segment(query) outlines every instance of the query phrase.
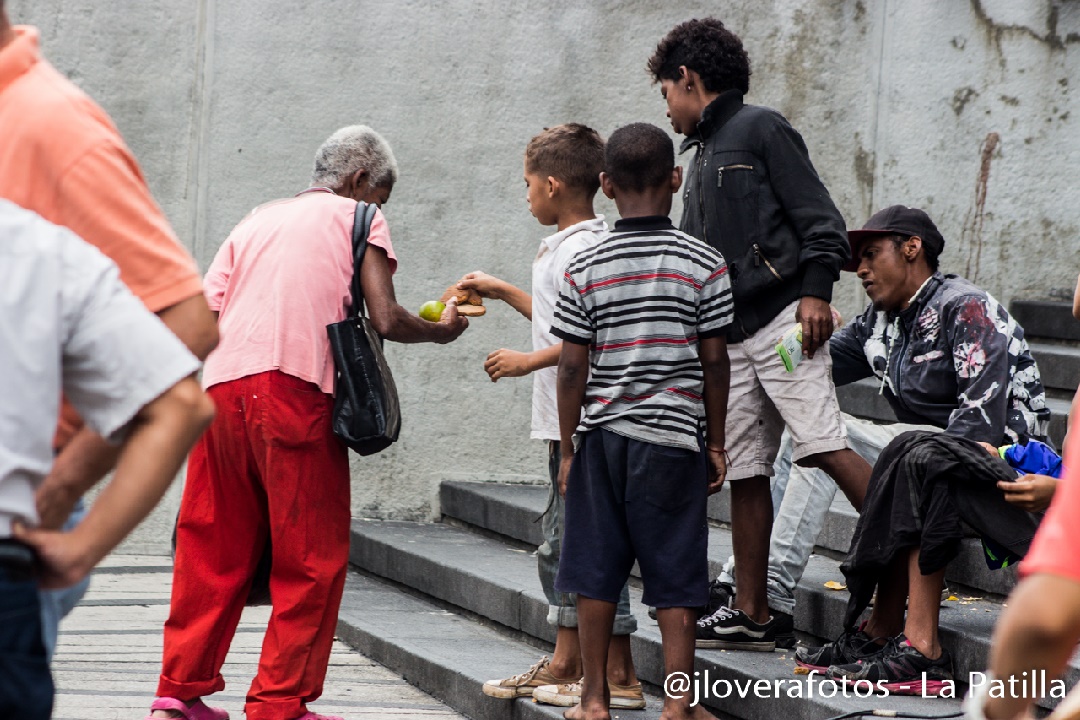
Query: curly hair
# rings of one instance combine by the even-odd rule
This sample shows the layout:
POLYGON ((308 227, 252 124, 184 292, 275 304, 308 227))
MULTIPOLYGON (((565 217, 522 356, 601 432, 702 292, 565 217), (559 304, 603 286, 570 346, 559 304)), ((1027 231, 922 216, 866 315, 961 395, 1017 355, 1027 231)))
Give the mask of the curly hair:
POLYGON ((594 129, 579 123, 566 123, 548 128, 531 139, 526 148, 525 159, 528 172, 544 176, 553 176, 570 187, 582 190, 591 195, 599 189, 599 174, 603 170, 604 152, 604 140, 594 129))
POLYGON ((656 83, 666 79, 679 80, 679 69, 682 65, 698 73, 707 91, 719 93, 733 88, 747 94, 751 72, 749 58, 739 37, 726 28, 720 20, 711 18, 693 19, 677 25, 661 40, 647 64, 647 69, 656 83))
POLYGON ((663 130, 649 123, 633 123, 619 128, 612 133, 605 148, 604 169, 613 184, 622 189, 633 192, 643 192, 649 188, 658 187, 669 181, 675 165, 673 141, 663 130))

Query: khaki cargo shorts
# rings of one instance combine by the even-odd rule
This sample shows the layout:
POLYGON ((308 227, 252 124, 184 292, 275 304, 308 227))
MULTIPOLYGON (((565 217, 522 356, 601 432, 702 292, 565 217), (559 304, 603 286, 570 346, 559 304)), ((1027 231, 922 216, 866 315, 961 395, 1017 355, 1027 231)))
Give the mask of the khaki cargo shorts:
POLYGON ((728 345, 730 361, 730 386, 726 427, 726 446, 730 461, 727 480, 738 480, 758 476, 771 477, 784 426, 789 427, 793 442, 793 463, 813 455, 849 448, 846 427, 842 419, 831 374, 832 363, 827 344, 817 351, 813 359, 804 358, 792 373, 787 372, 775 348, 783 334, 795 324, 796 301, 784 309, 767 325, 742 342, 728 345))

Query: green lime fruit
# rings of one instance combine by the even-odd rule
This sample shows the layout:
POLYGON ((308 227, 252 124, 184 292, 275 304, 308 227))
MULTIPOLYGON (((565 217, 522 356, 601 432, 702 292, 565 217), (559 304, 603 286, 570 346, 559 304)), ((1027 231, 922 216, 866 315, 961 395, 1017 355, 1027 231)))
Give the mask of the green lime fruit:
POLYGON ((432 322, 439 322, 445 307, 444 303, 437 301, 428 301, 421 306, 418 315, 423 319, 432 322))

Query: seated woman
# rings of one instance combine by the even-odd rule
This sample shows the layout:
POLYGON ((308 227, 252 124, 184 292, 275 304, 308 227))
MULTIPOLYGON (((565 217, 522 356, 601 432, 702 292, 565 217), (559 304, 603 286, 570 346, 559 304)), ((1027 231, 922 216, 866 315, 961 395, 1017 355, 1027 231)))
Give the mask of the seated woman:
POLYGON ((983 538, 988 566, 1002 568, 1027 552, 1057 481, 1048 475, 1022 474, 1029 468, 1060 475, 1060 457, 1040 441, 1000 449, 960 437, 935 432, 915 431, 900 435, 887 446, 875 466, 847 559, 842 566, 850 594, 845 624, 849 628, 836 643, 820 648, 801 648, 795 657, 798 665, 826 672, 829 678, 850 682, 865 681, 896 694, 938 694, 953 678, 951 654, 940 646, 938 635, 939 604, 946 566, 959 553, 965 522, 983 538), (863 656, 860 663, 832 663, 838 645, 863 656), (855 631, 857 621, 870 602, 876 587, 877 596, 870 619, 855 631))

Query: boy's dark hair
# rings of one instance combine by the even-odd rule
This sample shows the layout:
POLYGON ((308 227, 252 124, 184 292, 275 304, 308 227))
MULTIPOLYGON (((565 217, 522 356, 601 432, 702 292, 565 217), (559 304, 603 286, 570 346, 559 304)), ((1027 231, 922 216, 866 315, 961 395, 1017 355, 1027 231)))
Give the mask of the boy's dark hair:
POLYGON ((614 185, 623 190, 639 192, 668 183, 675 165, 674 146, 668 134, 658 127, 648 123, 634 123, 618 129, 611 134, 605 150, 604 171, 614 185))
POLYGON ((580 123, 567 123, 548 128, 531 139, 526 147, 525 160, 527 172, 545 176, 552 176, 570 187, 585 191, 591 196, 599 189, 599 177, 604 165, 604 141, 596 131, 580 123))
POLYGON ((746 95, 751 72, 749 58, 739 37, 726 28, 720 20, 711 18, 689 20, 674 27, 660 42, 646 66, 656 83, 665 79, 678 81, 680 65, 698 73, 707 91, 719 93, 735 88, 746 95))

